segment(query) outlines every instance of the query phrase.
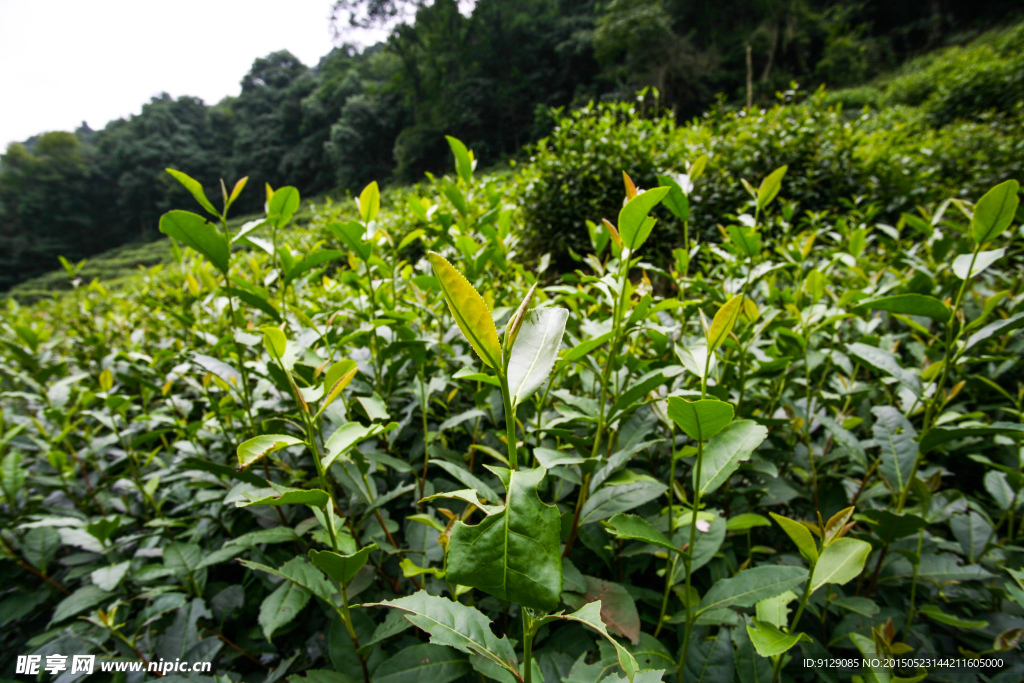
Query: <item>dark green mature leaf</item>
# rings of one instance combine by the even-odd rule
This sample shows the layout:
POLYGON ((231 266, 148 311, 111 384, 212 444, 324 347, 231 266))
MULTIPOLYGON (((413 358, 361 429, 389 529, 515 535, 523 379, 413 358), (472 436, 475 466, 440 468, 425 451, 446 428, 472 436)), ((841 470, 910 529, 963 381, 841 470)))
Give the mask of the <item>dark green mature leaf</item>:
POLYGON ((359 256, 362 260, 366 261, 370 256, 372 252, 372 246, 363 240, 365 232, 365 227, 357 221, 350 221, 346 223, 334 223, 328 224, 327 228, 331 232, 343 243, 359 256))
POLYGON ((1019 186, 1017 180, 1008 180, 989 190, 978 202, 975 206, 970 228, 973 239, 980 245, 994 240, 1008 228, 1016 213, 1019 202, 1018 194, 1019 186))
POLYGON ((856 342, 847 346, 847 351, 857 359, 896 378, 916 395, 921 395, 920 380, 918 376, 902 367, 895 355, 883 349, 856 342))
POLYGON ((50 621, 51 625, 77 615, 107 600, 112 599, 114 595, 94 585, 85 585, 80 588, 57 604, 50 621))
POLYGON ((159 223, 159 231, 181 242, 203 255, 217 268, 224 273, 228 274, 230 259, 230 248, 226 239, 216 228, 200 216, 191 212, 176 210, 167 213, 162 216, 159 223))
POLYGON ((446 564, 448 578, 451 582, 480 589, 498 598, 548 612, 557 608, 562 590, 562 565, 560 553, 560 520, 557 508, 545 504, 540 500, 537 489, 546 472, 542 467, 537 469, 510 471, 506 505, 488 513, 480 523, 471 526, 457 521, 451 532, 446 564))
POLYGON ((428 252, 429 259, 455 321, 474 350, 484 363, 495 368, 502 368, 502 352, 495 325, 489 309, 481 296, 462 274, 440 255, 434 252, 428 252))
POLYGON ((376 544, 370 544, 352 554, 346 555, 331 551, 324 551, 310 550, 309 554, 312 564, 343 586, 347 586, 356 574, 367 562, 372 551, 377 549, 376 544))
POLYGON ((320 250, 298 261, 289 269, 284 278, 285 284, 289 284, 306 272, 331 261, 343 258, 344 254, 338 250, 320 250))
POLYGON ((647 480, 641 480, 633 483, 617 485, 606 485, 588 498, 581 511, 580 518, 580 526, 612 517, 617 513, 628 511, 653 500, 660 496, 667 490, 667 486, 659 482, 647 480))
POLYGON ((891 406, 876 406, 871 410, 877 419, 873 427, 874 437, 880 448, 881 456, 880 473, 897 493, 909 486, 911 473, 918 456, 917 432, 901 412, 891 406))
POLYGON ((667 412, 669 417, 691 438, 697 441, 706 441, 714 436, 730 423, 734 414, 733 406, 728 403, 712 399, 703 399, 695 401, 689 401, 679 397, 669 396, 667 412))
POLYGON ((741 683, 770 683, 773 674, 771 660, 759 655, 755 648, 746 628, 740 627, 735 630, 734 637, 736 644, 735 657, 736 673, 741 683))
POLYGON ((1004 333, 1024 327, 1024 311, 1005 319, 992 322, 971 334, 963 349, 965 353, 981 343, 994 336, 1000 335, 1004 333))
POLYGON ((662 201, 669 192, 670 188, 666 187, 660 187, 651 189, 638 195, 627 202, 620 212, 618 220, 618 231, 625 247, 634 252, 641 247, 648 237, 654 223, 648 220, 649 212, 662 201))
POLYGON ((476 609, 445 598, 432 596, 421 590, 412 595, 378 603, 368 603, 363 607, 376 606, 391 607, 410 613, 406 616, 410 622, 430 634, 430 642, 451 647, 468 654, 474 654, 487 658, 497 665, 513 673, 518 677, 519 664, 511 644, 505 636, 499 638, 494 635, 489 618, 476 609))
POLYGON ((764 565, 745 570, 731 578, 718 580, 704 596, 697 610, 697 614, 711 610, 732 607, 749 607, 764 599, 775 597, 802 584, 808 577, 808 570, 802 567, 775 565, 764 565))
POLYGON ((640 541, 651 544, 670 550, 681 553, 680 549, 673 545, 665 535, 656 529, 644 518, 634 515, 620 513, 613 516, 606 524, 607 531, 614 537, 640 541))
POLYGON ((901 295, 889 296, 858 303, 854 310, 862 310, 871 309, 903 314, 927 317, 937 321, 945 323, 949 320, 951 312, 948 306, 934 297, 920 294, 903 294, 901 295))
POLYGON ((275 631, 292 621, 307 604, 311 596, 309 591, 293 582, 286 581, 279 586, 262 601, 258 618, 258 622, 261 627, 265 637, 270 641, 275 631))
POLYGON ((325 491, 318 489, 295 489, 274 485, 274 489, 262 489, 258 494, 269 494, 256 496, 244 490, 243 495, 249 498, 248 502, 236 501, 236 507, 262 506, 278 506, 292 504, 300 504, 318 507, 325 507, 329 501, 329 496, 325 491))
POLYGON ((563 308, 544 308, 527 311, 516 334, 511 351, 507 370, 509 390, 513 406, 517 406, 536 391, 547 379, 556 360, 569 311, 563 308))
POLYGON ((61 536, 53 527, 38 527, 29 530, 22 539, 21 550, 22 554, 27 562, 43 573, 47 573, 48 566, 54 559, 61 545, 61 536))
POLYGON ((965 427, 935 427, 924 434, 920 442, 920 449, 923 454, 941 445, 950 441, 972 437, 987 437, 991 438, 1001 434, 1011 436, 1024 434, 1024 423, 996 422, 988 425, 965 427))
POLYGON ((712 438, 703 448, 701 472, 697 482, 697 469, 693 470, 694 486, 703 496, 714 491, 723 485, 736 470, 741 462, 748 460, 756 448, 764 441, 768 433, 767 428, 750 420, 740 420, 730 424, 712 438))
POLYGON ((450 647, 428 643, 422 643, 401 649, 394 655, 380 664, 373 674, 373 683, 448 683, 471 673, 472 669, 466 657, 450 647))
POLYGON ((683 680, 689 683, 716 683, 720 681, 732 681, 734 677, 734 660, 730 629, 722 627, 714 639, 704 639, 703 634, 703 629, 695 634, 689 643, 683 675, 683 680))
POLYGON ((872 525, 874 535, 884 542, 889 543, 916 533, 927 526, 927 521, 920 517, 909 513, 896 514, 887 510, 868 510, 861 515, 857 515, 857 519, 863 519, 872 525))

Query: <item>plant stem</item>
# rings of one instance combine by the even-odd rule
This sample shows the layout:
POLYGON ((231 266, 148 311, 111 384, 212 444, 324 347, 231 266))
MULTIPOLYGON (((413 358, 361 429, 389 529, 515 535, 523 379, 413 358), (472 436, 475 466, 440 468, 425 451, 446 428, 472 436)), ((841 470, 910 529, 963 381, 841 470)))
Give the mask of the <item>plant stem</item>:
POLYGON ((500 372, 499 377, 505 414, 506 430, 506 435, 510 469, 514 471, 518 469, 516 433, 515 424, 515 411, 511 401, 510 391, 507 378, 505 372, 500 372))
POLYGON ((527 608, 521 606, 521 610, 523 622, 524 658, 524 683, 532 683, 532 648, 534 635, 533 628, 533 620, 527 608))

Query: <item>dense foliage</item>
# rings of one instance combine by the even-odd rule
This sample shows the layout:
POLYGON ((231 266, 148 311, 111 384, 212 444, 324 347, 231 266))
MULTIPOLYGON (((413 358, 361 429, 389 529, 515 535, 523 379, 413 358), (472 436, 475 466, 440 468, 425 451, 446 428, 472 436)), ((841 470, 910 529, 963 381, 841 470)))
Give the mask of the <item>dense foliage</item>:
MULTIPOLYGON (((894 4, 875 0, 852 4, 821 0, 695 2, 691 0, 481 0, 472 4, 455 0, 344 0, 338 3, 339 27, 349 14, 368 21, 398 16, 386 42, 361 50, 345 43, 310 67, 283 50, 257 59, 241 80, 240 93, 212 105, 191 97, 157 96, 130 119, 114 121, 95 131, 84 125, 74 133, 48 133, 12 146, 0 158, 0 291, 50 269, 58 254, 75 261, 115 245, 156 238, 159 215, 186 198, 163 168, 194 169, 209 194, 219 193, 218 178, 249 175, 257 185, 293 183, 306 197, 340 188, 355 192, 372 180, 416 180, 445 167, 448 152, 442 134, 454 133, 492 163, 518 153, 523 145, 544 136, 551 129, 550 107, 582 106, 591 99, 628 99, 642 86, 658 87, 662 105, 682 119, 702 113, 721 92, 730 103, 746 103, 749 44, 751 100, 766 105, 795 78, 805 85, 853 86, 947 39, 962 41, 983 27, 1011 20, 1021 8, 1012 0, 894 4)), ((1013 107, 1020 96, 1020 51, 1008 42, 975 59, 979 70, 941 87, 936 112, 942 123, 966 112, 1013 107)), ((261 197, 241 197, 238 209, 248 213, 261 209, 261 197)))
POLYGON ((614 211, 592 228, 580 271, 556 276, 521 266, 519 225, 504 183, 474 174, 474 154, 450 138, 456 172, 383 207, 376 183, 365 187, 354 206, 318 208, 307 230, 292 226, 300 195, 293 186, 267 191, 267 216, 230 230, 227 210, 253 188, 240 181, 217 208, 191 177, 173 174, 213 219, 177 208, 161 216, 160 230, 188 249, 113 291, 96 282, 28 308, 10 302, 2 320, 0 464, 2 676, 11 678, 16 654, 94 653, 107 660, 213 661, 212 673, 192 680, 340 683, 351 681, 628 681, 919 680, 926 667, 860 666, 859 656, 982 656, 985 667, 931 668, 928 680, 1017 682, 1024 620, 1021 334, 1024 318, 1018 183, 1007 179, 978 196, 915 211, 896 227, 875 221, 873 208, 839 201, 830 211, 803 211, 782 200, 804 181, 783 167, 748 179, 720 236, 689 235, 666 269, 644 260, 658 250, 651 211, 665 209, 682 222, 716 172, 714 159, 691 158, 687 173, 640 193, 628 176, 614 211), (804 657, 858 657, 845 669, 804 668, 804 657))

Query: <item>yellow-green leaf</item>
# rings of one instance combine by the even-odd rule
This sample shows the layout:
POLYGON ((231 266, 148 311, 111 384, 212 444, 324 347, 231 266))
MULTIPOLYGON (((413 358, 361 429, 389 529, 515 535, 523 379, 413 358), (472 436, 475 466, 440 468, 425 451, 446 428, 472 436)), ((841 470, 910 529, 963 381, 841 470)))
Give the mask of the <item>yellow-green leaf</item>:
POLYGON ((743 308, 744 295, 740 294, 733 297, 722 306, 714 317, 707 334, 708 346, 708 353, 712 352, 723 343, 731 331, 743 308))
POLYGON ((462 274, 457 270, 442 256, 434 252, 428 252, 428 257, 455 321, 477 354, 487 366, 501 368, 501 347, 491 313, 482 297, 462 274))
POLYGON ((378 213, 380 208, 380 197, 379 188, 377 182, 373 181, 363 189, 358 200, 358 204, 361 218, 365 223, 374 220, 378 213))
POLYGON ((300 439, 287 435, 275 434, 256 436, 240 444, 237 449, 237 455, 239 462, 238 471, 243 470, 271 452, 290 446, 305 443, 300 439))
POLYGON ((818 553, 817 546, 810 532, 807 527, 799 522, 771 512, 770 515, 782 528, 794 543, 802 555, 812 564, 818 560, 818 553))

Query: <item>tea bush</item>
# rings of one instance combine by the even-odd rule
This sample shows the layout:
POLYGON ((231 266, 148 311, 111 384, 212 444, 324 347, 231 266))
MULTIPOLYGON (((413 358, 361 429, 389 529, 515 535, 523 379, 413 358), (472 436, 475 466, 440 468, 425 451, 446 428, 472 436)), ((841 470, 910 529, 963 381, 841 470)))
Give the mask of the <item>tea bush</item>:
MULTIPOLYGON (((606 189, 616 209, 592 229, 580 269, 544 284, 521 263, 511 184, 476 176, 473 152, 449 138, 456 173, 383 198, 374 182, 351 205, 316 208, 306 229, 295 226, 300 196, 291 186, 267 190, 267 216, 233 227, 226 214, 245 186, 244 178, 216 207, 187 175, 175 174, 213 221, 183 209, 165 214, 160 229, 174 240, 174 261, 108 290, 100 280, 27 307, 10 299, 0 321, 0 568, 0 676, 32 674, 26 656, 96 655, 97 666, 211 661, 210 672, 169 671, 171 680, 320 683, 487 680, 528 682, 633 681, 981 680, 1008 683, 1024 674, 1024 566, 1019 546, 1024 527, 1024 336, 1019 186, 1013 179, 886 224, 872 199, 839 199, 827 214, 803 210, 784 199, 808 181, 783 166, 745 186, 722 230, 660 269, 644 260, 659 249, 651 212, 701 210, 696 188, 717 174, 713 160, 693 158, 691 178, 639 191, 629 176, 606 189)), ((143 674, 98 671, 103 680, 139 680, 143 674)))

